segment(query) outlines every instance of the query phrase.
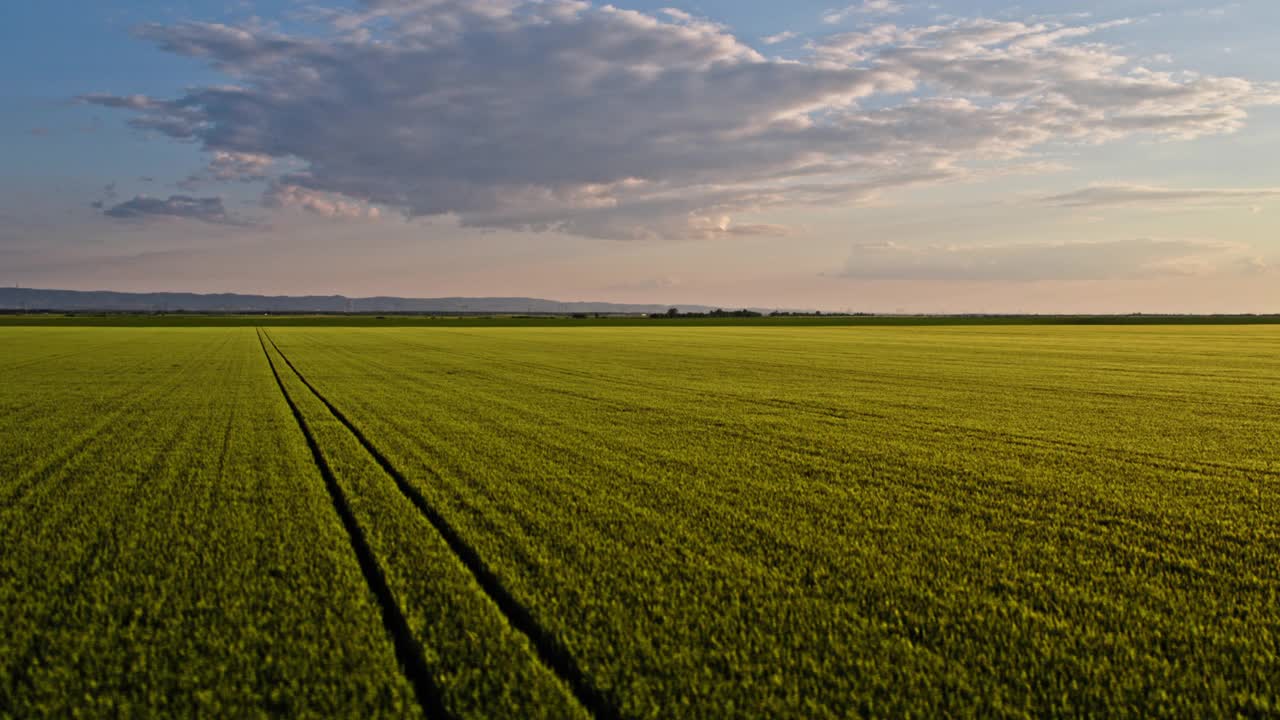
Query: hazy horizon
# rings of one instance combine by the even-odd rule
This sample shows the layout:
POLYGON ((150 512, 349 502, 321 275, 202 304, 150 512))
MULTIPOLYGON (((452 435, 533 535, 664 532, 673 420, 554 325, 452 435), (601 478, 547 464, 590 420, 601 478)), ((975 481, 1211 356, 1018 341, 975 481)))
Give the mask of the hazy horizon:
POLYGON ((522 296, 566 301, 942 313, 1280 312, 1280 90, 1279 7, 1272 3, 1121 0, 1092 15, 1060 0, 990 5, 976 0, 747 3, 730 1, 589 3, 576 0, 412 0, 224 2, 194 0, 175 10, 147 4, 42 3, 17 6, 2 29, 5 167, 0 172, 0 284, 104 291, 425 297, 522 296))

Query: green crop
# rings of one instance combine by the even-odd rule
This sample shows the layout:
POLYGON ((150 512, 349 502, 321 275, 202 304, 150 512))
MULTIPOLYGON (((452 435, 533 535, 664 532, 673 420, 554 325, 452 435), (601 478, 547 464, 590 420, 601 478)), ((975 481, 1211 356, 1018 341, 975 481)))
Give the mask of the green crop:
POLYGON ((0 463, 0 621, 4 668, 0 711, 12 714, 412 714, 478 717, 1267 716, 1280 710, 1280 328, 1258 325, 1102 327, 992 325, 921 327, 619 325, 492 328, 442 323, 439 327, 0 328, 0 463))
POLYGON ((0 716, 250 716, 273 714, 339 716, 402 716, 418 707, 403 676, 315 468, 272 379, 251 328, 237 331, 86 330, 6 333, 0 402, 0 716))

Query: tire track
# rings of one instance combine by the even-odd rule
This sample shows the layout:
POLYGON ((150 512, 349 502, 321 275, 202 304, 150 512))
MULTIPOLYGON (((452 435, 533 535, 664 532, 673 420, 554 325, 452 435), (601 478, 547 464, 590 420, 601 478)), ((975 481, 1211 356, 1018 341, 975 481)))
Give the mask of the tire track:
POLYGON ((313 459, 325 482, 326 488, 349 539, 366 582, 380 607, 384 626, 390 635, 402 672, 413 688, 416 697, 427 718, 453 718, 443 704, 440 691, 432 677, 421 647, 415 639, 403 612, 395 600, 376 558, 310 428, 287 390, 263 339, 264 333, 259 329, 258 338, 278 386, 311 451, 313 459))
MULTIPOLYGON (((524 634, 530 641, 540 661, 565 683, 588 714, 601 720, 612 720, 622 717, 614 704, 588 679, 571 654, 553 634, 539 624, 530 611, 509 592, 476 551, 460 534, 393 465, 387 457, 335 406, 312 385, 268 335, 261 333, 299 380, 357 440, 361 445, 395 483, 400 492, 410 501, 437 531, 451 550, 505 617, 510 626, 524 634)), ((318 463, 323 462, 309 434, 318 463)), ((299 414, 299 423, 304 424, 299 414)))
MULTIPOLYGON (((1036 439, 986 432, 973 432, 961 426, 945 425, 978 442, 995 442, 1012 447, 1028 447, 1038 451, 1061 453, 1097 462, 1096 453, 1088 453, 1088 446, 1073 443, 1071 447, 1061 447, 1053 443, 1036 443, 1036 439)), ((1202 475, 1206 477, 1220 477, 1221 473, 1211 473, 1203 468, 1182 466, 1172 463, 1146 462, 1138 458, 1124 457, 1110 459, 1153 470, 1202 475)), ((785 451, 800 456, 811 456, 818 460, 829 460, 836 457, 824 450, 789 439, 770 437, 770 441, 778 451, 785 451)), ((827 411, 805 407, 795 407, 807 414, 827 416, 837 420, 862 419, 888 421, 893 417, 855 410, 843 412, 834 409, 827 411)), ((572 390, 533 385, 541 390, 593 402, 622 407, 615 401, 572 390)), ((736 427, 718 427, 717 433, 747 442, 754 442, 760 439, 758 434, 736 427)), ((378 372, 387 379, 395 377, 389 367, 375 359, 363 359, 367 371, 378 372)), ((947 476, 976 482, 990 479, 983 476, 977 476, 960 467, 949 467, 947 476)), ((666 467, 672 462, 670 457, 649 453, 647 447, 636 447, 634 451, 666 467)), ((936 489, 933 485, 910 482, 910 487, 922 496, 934 496, 936 489)), ((574 453, 576 463, 591 463, 594 459, 588 455, 578 455, 576 451, 557 448, 561 452, 574 453)), ((1025 490, 1017 486, 1005 484, 999 492, 1004 496, 1014 493, 1022 494, 1025 490)), ((923 431, 940 431, 944 426, 907 424, 903 426, 923 431)), ((549 424, 564 424, 548 415, 539 415, 539 422, 545 430, 549 424)), ((1168 521, 1144 510, 1138 515, 1155 523, 1163 523, 1168 521)), ((505 398, 501 395, 487 396, 485 402, 502 404, 505 398)), ((540 368, 537 364, 521 363, 527 368, 540 368)), ((1244 479, 1265 480, 1265 476, 1259 479, 1248 476, 1244 479)), ((1088 501, 1088 497, 1081 495, 1078 500, 1088 501)), ((879 462, 889 461, 889 457, 882 457, 879 462)), ((344 354, 356 356, 348 349, 344 354)), ((478 373, 490 379, 493 375, 478 373)))

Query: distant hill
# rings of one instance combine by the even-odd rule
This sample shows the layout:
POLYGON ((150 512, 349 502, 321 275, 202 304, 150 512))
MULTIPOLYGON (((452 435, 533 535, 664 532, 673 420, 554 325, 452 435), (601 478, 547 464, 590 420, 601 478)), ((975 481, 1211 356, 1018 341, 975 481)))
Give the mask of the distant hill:
POLYGON ((0 310, 158 312, 399 313, 582 313, 647 314, 664 312, 672 306, 683 312, 706 312, 715 308, 698 305, 652 305, 593 302, 568 302, 522 297, 477 297, 416 298, 384 297, 349 298, 341 295, 323 296, 272 296, 237 294, 153 293, 134 293, 17 288, 0 288, 0 310))

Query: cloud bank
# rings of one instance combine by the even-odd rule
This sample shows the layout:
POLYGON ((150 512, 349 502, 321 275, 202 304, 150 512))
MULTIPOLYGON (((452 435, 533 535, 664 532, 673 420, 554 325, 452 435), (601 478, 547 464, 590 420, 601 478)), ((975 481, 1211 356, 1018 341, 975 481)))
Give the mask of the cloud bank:
POLYGON ((1071 192, 1040 198, 1044 204, 1070 208, 1091 208, 1133 206, 1192 205, 1209 206, 1227 206, 1280 198, 1280 188, 1174 188, 1140 185, 1116 184, 1099 184, 1071 192))
MULTIPOLYGON (((1244 80, 1146 69, 1089 37, 1105 26, 962 19, 923 27, 884 25, 816 40, 801 58, 769 59, 724 28, 674 9, 653 15, 571 0, 367 0, 355 9, 317 11, 315 32, 287 34, 264 28, 200 23, 144 26, 138 33, 171 53, 204 59, 231 79, 226 85, 196 87, 175 98, 95 94, 84 101, 129 112, 136 127, 203 147, 214 158, 197 181, 267 180, 267 206, 297 206, 330 217, 372 217, 377 206, 415 216, 451 216, 463 226, 561 232, 600 238, 684 238, 784 232, 782 227, 734 222, 739 215, 779 208, 860 203, 890 189, 964 179, 978 163, 1028 164, 1063 143, 1102 143, 1137 135, 1181 140, 1239 130, 1250 106, 1278 103, 1278 89, 1244 80)), ((893 2, 856 5, 889 13, 893 2)))

